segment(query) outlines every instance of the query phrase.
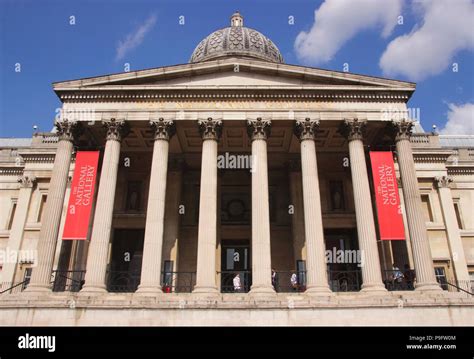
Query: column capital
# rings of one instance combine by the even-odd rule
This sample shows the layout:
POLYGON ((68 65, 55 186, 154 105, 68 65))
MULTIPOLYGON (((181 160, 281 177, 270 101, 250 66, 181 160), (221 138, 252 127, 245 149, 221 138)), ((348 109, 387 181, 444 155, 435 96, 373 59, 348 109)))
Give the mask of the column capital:
POLYGON ((124 137, 126 137, 130 131, 130 129, 128 123, 123 120, 118 120, 114 118, 110 118, 112 119, 106 121, 102 121, 103 125, 107 130, 106 139, 107 141, 111 140, 115 140, 116 141, 121 142, 124 137))
POLYGON ((261 139, 265 140, 270 136, 271 130, 271 121, 269 120, 263 119, 259 117, 260 118, 254 119, 256 120, 248 119, 247 122, 247 130, 249 138, 253 141, 254 140, 261 139))
POLYGON ((413 127, 413 122, 408 120, 402 119, 403 120, 395 121, 397 120, 392 120, 389 124, 389 129, 391 133, 392 137, 394 137, 396 142, 400 141, 401 140, 409 140, 412 133, 413 127))
POLYGON ((439 176, 434 178, 435 184, 437 188, 449 188, 451 183, 453 182, 453 178, 449 176, 439 176))
POLYGON ((303 120, 296 120, 294 131, 295 135, 297 136, 300 141, 307 140, 314 140, 320 125, 320 121, 315 119, 306 118, 303 120))
POLYGON ((78 138, 82 134, 83 130, 81 123, 74 121, 70 121, 66 119, 55 122, 56 132, 59 138, 59 140, 63 140, 72 142, 78 138))
POLYGON ((339 133, 348 139, 348 141, 359 140, 363 140, 367 123, 365 120, 360 120, 356 118, 352 119, 345 119, 341 125, 339 129, 339 133))
POLYGON ((199 131, 203 140, 213 140, 217 141, 220 139, 222 132, 222 120, 216 119, 209 118, 203 119, 198 120, 199 131))
POLYGON ((174 121, 170 120, 165 120, 164 118, 160 118, 157 120, 150 120, 150 125, 152 128, 154 132, 154 140, 164 140, 169 141, 176 131, 176 127, 174 121))
POLYGON ((35 176, 22 175, 24 176, 19 176, 17 180, 20 184, 21 187, 26 188, 32 188, 36 182, 37 180, 35 176))

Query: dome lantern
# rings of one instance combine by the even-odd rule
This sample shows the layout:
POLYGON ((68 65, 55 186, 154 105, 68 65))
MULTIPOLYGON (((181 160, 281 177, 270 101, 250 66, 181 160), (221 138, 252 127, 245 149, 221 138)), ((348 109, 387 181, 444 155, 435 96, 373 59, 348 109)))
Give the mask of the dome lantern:
POLYGON ((243 18, 239 11, 236 11, 231 17, 231 26, 234 27, 240 26, 241 28, 243 25, 243 18))

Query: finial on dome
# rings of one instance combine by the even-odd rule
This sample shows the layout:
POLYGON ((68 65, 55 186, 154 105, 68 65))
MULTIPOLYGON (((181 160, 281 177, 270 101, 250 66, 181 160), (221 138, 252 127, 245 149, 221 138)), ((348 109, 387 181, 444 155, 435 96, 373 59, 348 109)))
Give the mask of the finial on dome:
POLYGON ((231 17, 231 27, 242 27, 243 25, 243 18, 239 11, 236 11, 231 17))

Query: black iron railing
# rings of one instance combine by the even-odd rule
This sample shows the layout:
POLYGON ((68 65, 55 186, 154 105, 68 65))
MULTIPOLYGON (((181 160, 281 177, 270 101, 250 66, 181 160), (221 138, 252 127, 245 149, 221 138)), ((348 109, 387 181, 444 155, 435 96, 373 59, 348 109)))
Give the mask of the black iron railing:
POLYGON ((127 293, 125 292, 135 292, 140 282, 140 273, 133 272, 129 271, 117 270, 109 270, 106 275, 107 279, 106 280, 108 292, 127 293))
POLYGON ((384 283, 387 290, 392 291, 401 291, 414 290, 415 286, 415 272, 412 270, 405 270, 405 271, 394 269, 396 270, 386 270, 382 271, 382 278, 384 283))
POLYGON ((195 282, 196 276, 196 272, 163 272, 161 281, 162 291, 165 293, 188 293, 192 292, 195 282))
POLYGON ((328 270, 327 274, 328 276, 328 281, 330 288, 333 292, 347 292, 360 291, 362 282, 361 270, 339 270, 341 271, 333 270, 328 270))
POLYGON ((0 295, 5 294, 12 294, 21 292, 25 290, 28 285, 30 281, 29 277, 28 279, 25 280, 21 282, 13 284, 9 287, 1 291, 0 290, 0 295))
POLYGON ((84 283, 85 270, 76 270, 72 271, 64 270, 53 270, 52 291, 55 292, 63 292, 68 291, 73 292, 77 292, 81 290, 84 283))
POLYGON ((217 273, 220 274, 221 289, 221 293, 245 293, 249 292, 252 282, 251 284, 252 279, 252 275, 251 271, 222 271, 217 273), (237 274, 240 277, 237 280, 237 274))
POLYGON ((272 284, 276 292, 304 292, 306 289, 306 271, 276 271, 272 273, 272 284))

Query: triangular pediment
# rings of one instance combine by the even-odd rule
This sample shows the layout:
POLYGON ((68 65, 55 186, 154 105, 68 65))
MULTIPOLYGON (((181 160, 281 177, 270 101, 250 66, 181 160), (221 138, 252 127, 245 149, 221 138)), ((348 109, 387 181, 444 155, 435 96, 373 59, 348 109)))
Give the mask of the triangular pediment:
POLYGON ((289 90, 358 90, 376 90, 413 92, 416 87, 413 83, 355 74, 292 65, 278 64, 261 61, 238 58, 229 58, 222 60, 172 66, 81 79, 54 83, 54 89, 57 93, 65 91, 92 90, 156 90, 179 89, 197 90, 202 89, 232 89, 245 90, 262 89, 289 90))

